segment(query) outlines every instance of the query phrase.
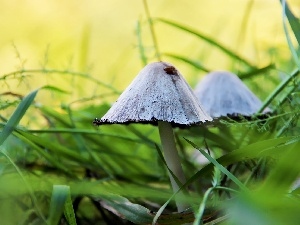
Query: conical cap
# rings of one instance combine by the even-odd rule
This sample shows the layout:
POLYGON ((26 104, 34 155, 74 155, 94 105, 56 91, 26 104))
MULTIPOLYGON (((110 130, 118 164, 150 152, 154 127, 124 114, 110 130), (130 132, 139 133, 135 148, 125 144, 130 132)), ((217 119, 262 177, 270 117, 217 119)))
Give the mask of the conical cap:
POLYGON ((97 125, 116 123, 146 123, 157 124, 157 121, 166 121, 172 123, 172 125, 180 127, 202 123, 206 121, 211 121, 212 119, 203 109, 199 103, 191 88, 186 82, 178 70, 170 64, 165 62, 155 62, 149 64, 142 69, 137 76, 121 95, 109 110, 100 120, 96 119, 93 123, 97 125))
MULTIPOLYGON (((258 111, 262 105, 262 103, 235 74, 225 71, 215 71, 206 75, 197 85, 195 89, 195 93, 197 97, 202 104, 204 108, 209 114, 211 117, 215 118, 225 116, 232 116, 234 117, 239 115, 244 116, 251 116, 258 112, 258 111)), ((266 109, 264 112, 270 112, 270 109, 266 109)))

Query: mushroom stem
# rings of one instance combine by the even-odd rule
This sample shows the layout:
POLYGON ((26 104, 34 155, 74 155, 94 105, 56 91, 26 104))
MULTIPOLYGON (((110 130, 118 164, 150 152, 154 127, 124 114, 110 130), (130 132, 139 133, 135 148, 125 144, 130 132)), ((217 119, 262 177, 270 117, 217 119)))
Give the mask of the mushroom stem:
MULTIPOLYGON (((158 121, 158 125, 160 137, 164 154, 164 157, 168 167, 183 185, 186 181, 186 179, 181 165, 180 158, 177 151, 174 136, 173 130, 171 124, 168 122, 162 121, 158 121)), ((169 175, 171 183, 174 193, 178 191, 180 187, 176 182, 171 174, 169 172, 169 175)), ((186 210, 187 206, 187 205, 175 199, 178 211, 179 212, 186 210)))

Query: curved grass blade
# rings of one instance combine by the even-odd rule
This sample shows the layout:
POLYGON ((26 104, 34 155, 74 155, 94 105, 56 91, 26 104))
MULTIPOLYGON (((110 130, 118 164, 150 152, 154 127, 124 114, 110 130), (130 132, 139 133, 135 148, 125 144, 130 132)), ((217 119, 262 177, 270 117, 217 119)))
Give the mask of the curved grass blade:
POLYGON ((213 192, 214 188, 215 187, 212 187, 208 189, 205 193, 202 201, 199 207, 198 211, 195 216, 195 221, 194 219, 193 225, 197 225, 200 224, 201 220, 202 219, 205 208, 205 205, 208 200, 209 195, 213 192))
POLYGON ((263 112, 263 111, 274 99, 289 83, 291 81, 297 76, 298 76, 300 72, 300 68, 298 69, 297 69, 287 78, 280 84, 277 87, 267 98, 263 103, 261 107, 257 112, 258 114, 263 112))
POLYGON ((185 62, 198 69, 205 72, 210 72, 211 70, 207 68, 197 61, 192 60, 188 58, 178 55, 168 53, 164 53, 161 55, 165 56, 185 62))
POLYGON ((147 56, 146 58, 145 50, 142 39, 141 22, 139 21, 137 21, 136 28, 136 34, 138 42, 138 47, 140 55, 140 58, 143 64, 143 66, 146 66, 148 63, 147 56))
MULTIPOLYGON (((12 115, 7 122, 2 131, 0 134, 0 144, 1 146, 4 142, 10 135, 14 130, 22 118, 25 114, 27 110, 32 103, 37 93, 40 89, 38 89, 30 93, 25 97, 22 100, 12 115)), ((37 200, 30 186, 15 163, 11 160, 9 156, 2 151, 1 150, 1 154, 3 154, 9 161, 14 167, 24 182, 29 192, 29 194, 40 218, 45 221, 45 219, 39 208, 37 204, 37 200)))
POLYGON ((296 38, 299 45, 300 45, 300 19, 296 17, 295 16, 291 11, 288 5, 285 0, 281 0, 281 4, 283 5, 284 9, 284 13, 288 19, 291 27, 296 38))
POLYGON ((62 215, 64 211, 66 201, 67 201, 70 190, 69 186, 63 185, 54 185, 51 199, 49 211, 48 224, 51 225, 58 225, 62 215))
POLYGON ((56 143, 50 140, 36 136, 24 131, 18 130, 17 132, 24 137, 29 140, 33 143, 38 146, 42 146, 46 148, 50 151, 54 153, 70 159, 76 161, 83 163, 89 164, 91 163, 88 158, 84 157, 76 152, 62 145, 56 143))
MULTIPOLYGON (((34 141, 30 139, 30 137, 25 136, 27 135, 22 135, 22 134, 22 133, 17 132, 14 132, 13 134, 22 141, 32 147, 32 149, 36 151, 42 156, 50 163, 56 167, 57 168, 69 175, 72 176, 72 175, 68 169, 62 164, 55 159, 49 152, 43 150, 45 149, 41 148, 39 144, 34 143, 34 141)), ((24 134, 28 134, 25 132, 23 132, 23 133, 24 134)), ((41 141, 43 142, 42 139, 41 141)))
MULTIPOLYGON (((284 137, 265 140, 254 143, 239 149, 233 151, 217 159, 216 161, 223 166, 227 166, 231 164, 243 161, 266 156, 273 155, 281 153, 281 154, 285 151, 287 146, 294 143, 290 143, 291 140, 297 140, 294 138, 299 138, 299 136, 294 137, 284 137)), ((189 179, 189 183, 191 183, 200 177, 212 171, 215 165, 211 163, 206 165, 189 179)))
MULTIPOLYGON (((283 14, 282 18, 283 22, 283 26, 284 30, 288 45, 290 50, 295 63, 297 66, 300 71, 300 64, 299 57, 295 48, 293 45, 291 38, 289 34, 288 29, 286 23, 286 9, 287 5, 285 1, 286 0, 282 0, 282 14, 283 14)), ((294 34, 298 33, 300 31, 293 30, 294 34)), ((291 22, 290 23, 291 25, 291 22)))
POLYGON ((231 57, 237 60, 238 60, 247 66, 251 68, 257 68, 254 66, 249 62, 245 59, 241 57, 235 53, 231 50, 214 40, 212 38, 205 35, 184 25, 179 24, 175 22, 165 19, 159 18, 155 18, 154 22, 155 21, 161 22, 163 23, 174 27, 187 32, 194 35, 219 49, 226 54, 231 57))
MULTIPOLYGON (((116 134, 110 133, 106 133, 89 129, 82 129, 78 128, 74 129, 70 128, 51 128, 47 129, 26 130, 29 132, 32 133, 43 133, 41 134, 49 133, 53 133, 64 134, 62 133, 71 134, 92 135, 95 135, 100 136, 98 135, 105 136, 115 138, 122 140, 128 141, 136 143, 145 143, 143 140, 142 140, 135 138, 128 137, 116 134)), ((153 146, 153 143, 146 143, 147 144, 153 146)))
MULTIPOLYGON (((173 194, 164 204, 158 211, 154 217, 152 221, 152 225, 158 224, 157 223, 157 222, 162 214, 164 210, 165 209, 172 199, 180 196, 180 192, 183 191, 183 192, 187 189, 185 189, 189 183, 190 182, 186 182, 183 186, 182 184, 172 171, 169 169, 160 149, 159 149, 158 145, 155 145, 157 151, 159 156, 165 165, 169 172, 172 176, 177 184, 180 188, 175 192, 173 194)), ((182 194, 181 197, 183 197, 182 194)))
POLYGON ((19 122, 22 118, 33 101, 39 89, 36 90, 30 93, 25 97, 22 100, 8 121, 4 128, 0 134, 0 145, 4 144, 3 143, 12 132, 18 124, 19 122))
MULTIPOLYGON (((160 224, 156 222, 161 218, 159 217, 161 217, 164 210, 170 202, 182 189, 187 187, 187 183, 184 185, 176 192, 165 202, 157 212, 154 217, 152 221, 152 225, 153 225, 160 224)), ((185 221, 181 221, 181 223, 183 222, 185 221)))
POLYGON ((50 74, 69 75, 73 76, 77 76, 81 78, 86 79, 98 85, 106 88, 112 91, 114 94, 119 95, 121 94, 120 91, 115 88, 111 85, 105 83, 97 79, 92 77, 90 74, 86 73, 72 71, 68 70, 64 70, 50 69, 42 68, 44 69, 24 69, 15 71, 5 74, 4 75, 0 77, 0 81, 2 80, 4 81, 10 77, 16 78, 24 76, 24 73, 28 74, 29 73, 35 74, 39 73, 50 74))
POLYGON ((21 178, 25 185, 25 186, 29 193, 29 195, 31 199, 35 209, 38 215, 40 216, 41 220, 46 223, 47 225, 46 220, 41 211, 38 205, 38 201, 31 187, 23 175, 20 169, 19 168, 7 154, 2 151, 0 151, 0 154, 4 155, 7 159, 13 166, 16 170, 18 174, 21 178))
POLYGON ((240 79, 243 80, 250 79, 260 74, 264 74, 268 72, 270 70, 275 69, 275 65, 273 64, 271 64, 264 67, 255 69, 254 69, 250 71, 244 73, 240 73, 239 76, 240 79))
POLYGON ((108 209, 112 209, 114 213, 118 215, 119 217, 124 218, 134 223, 135 224, 150 224, 152 220, 152 217, 150 213, 150 210, 141 205, 135 204, 131 202, 127 199, 121 196, 117 195, 112 195, 108 197, 110 198, 104 198, 106 199, 102 201, 108 209))
POLYGON ((153 43, 155 50, 155 56, 159 62, 160 61, 161 61, 160 51, 159 50, 158 43, 154 29, 153 22, 152 17, 151 19, 149 8, 147 2, 147 0, 143 0, 143 4, 145 12, 149 25, 151 35, 153 43))
POLYGON ((65 203, 64 212, 65 217, 69 225, 76 225, 77 223, 76 224, 76 219, 73 207, 72 199, 71 198, 71 194, 69 186, 67 186, 69 189, 67 194, 67 198, 65 203))
POLYGON ((58 92, 64 94, 70 94, 70 92, 64 90, 54 86, 50 85, 46 85, 42 87, 42 89, 47 90, 58 92))
POLYGON ((299 161, 300 137, 298 136, 286 142, 286 150, 284 154, 279 158, 277 163, 275 167, 271 169, 269 176, 265 180, 263 186, 262 191, 268 192, 268 190, 272 190, 272 195, 275 199, 277 195, 285 195, 287 191, 291 188, 292 184, 299 178, 300 166, 299 161))
POLYGON ((241 190, 246 191, 244 192, 248 191, 248 190, 243 183, 241 183, 238 179, 216 160, 213 158, 207 153, 192 142, 185 138, 184 138, 188 143, 198 150, 215 166, 222 172, 238 186, 239 186, 241 190))
MULTIPOLYGON (((280 138, 264 141, 250 145, 238 150, 232 152, 222 157, 217 160, 220 164, 227 165, 248 159, 265 156, 274 153, 275 148, 277 151, 281 150, 279 146, 284 147, 289 141, 294 140, 295 142, 295 138, 290 139, 292 138, 280 138), (261 153, 261 155, 258 154, 261 153)), ((163 206, 159 209, 157 213, 153 219, 152 224, 155 225, 165 208, 176 195, 179 192, 200 177, 208 172, 213 170, 214 166, 212 163, 210 163, 191 177, 177 192, 173 194, 163 206)))

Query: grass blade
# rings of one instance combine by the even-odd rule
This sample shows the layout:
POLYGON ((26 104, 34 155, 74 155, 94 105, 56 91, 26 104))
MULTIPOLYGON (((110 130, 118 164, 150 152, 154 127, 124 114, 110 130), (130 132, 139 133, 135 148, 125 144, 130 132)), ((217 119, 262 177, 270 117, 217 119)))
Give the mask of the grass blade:
POLYGON ((4 81, 10 77, 18 78, 24 76, 24 74, 30 73, 31 74, 37 74, 41 73, 46 74, 53 74, 66 75, 77 76, 81 78, 86 79, 98 85, 108 89, 112 91, 115 94, 119 95, 120 93, 120 91, 115 88, 111 85, 105 83, 97 79, 92 77, 90 74, 86 73, 78 72, 68 70, 48 69, 45 68, 41 69, 24 69, 15 71, 5 74, 0 77, 0 81, 3 80, 5 80, 4 81))
POLYGON ((185 140, 195 148, 201 152, 208 160, 222 172, 226 175, 228 176, 228 178, 232 180, 235 184, 239 186, 241 190, 246 191, 244 192, 248 191, 248 190, 243 183, 241 183, 238 179, 216 160, 213 158, 207 153, 192 142, 185 138, 185 140))
POLYGON ((155 21, 161 22, 163 23, 174 27, 187 32, 194 35, 212 45, 219 49, 226 54, 231 57, 241 62, 247 66, 251 68, 256 68, 252 64, 245 59, 239 56, 231 50, 214 40, 212 38, 205 35, 184 25, 179 24, 175 22, 165 19, 160 18, 156 18, 155 21))
POLYGON ((278 85, 276 89, 271 93, 263 103, 261 107, 258 111, 257 113, 259 114, 263 112, 263 111, 274 99, 289 83, 291 81, 297 76, 299 75, 300 71, 299 69, 297 69, 287 78, 285 79, 287 80, 282 81, 282 83, 278 85))
POLYGON ((156 35, 154 30, 153 21, 150 15, 149 6, 148 8, 147 0, 143 0, 143 4, 146 16, 147 16, 147 18, 149 25, 151 35, 153 43, 155 50, 155 56, 159 62, 160 60, 161 62, 160 53, 157 40, 156 35))
POLYGON ((250 79, 254 77, 262 74, 266 74, 271 70, 275 69, 275 65, 274 64, 270 64, 261 68, 253 69, 249 71, 244 73, 240 73, 239 76, 240 79, 243 80, 250 79))
POLYGON ((8 121, 3 130, 0 134, 0 145, 4 144, 3 143, 12 132, 18 124, 33 101, 39 89, 36 90, 30 93, 25 97, 22 100, 8 121))
MULTIPOLYGON (((287 18, 286 11, 287 5, 285 1, 286 0, 283 0, 282 3, 282 11, 283 16, 282 17, 284 30, 288 45, 290 50, 295 63, 300 71, 300 64, 299 57, 295 48, 293 45, 291 38, 289 34, 287 26, 285 20, 286 22, 286 16, 287 18)), ((299 30, 293 30, 294 34, 296 35, 297 32, 299 32, 299 30)), ((290 18, 292 19, 291 16, 290 18)), ((291 25, 291 20, 290 23, 291 25)), ((295 24, 294 22, 293 24, 295 24)))
POLYGON ((0 151, 0 153, 6 157, 7 159, 13 166, 16 170, 18 174, 21 178, 23 182, 25 185, 26 189, 27 189, 30 196, 31 200, 38 215, 40 216, 41 220, 47 224, 46 221, 46 220, 41 211, 37 202, 39 202, 38 201, 31 187, 23 175, 20 169, 19 168, 7 154, 2 151, 0 151))
POLYGON ((70 190, 69 186, 63 185, 54 185, 51 199, 49 212, 48 223, 50 225, 55 225, 59 224, 59 222, 64 211, 66 200, 67 202, 68 195, 70 191, 70 190))
POLYGON ((200 224, 205 208, 205 205, 208 200, 209 195, 211 194, 214 189, 214 187, 209 188, 205 193, 202 201, 202 202, 199 207, 198 211, 195 216, 195 221, 194 219, 193 225, 197 225, 200 224))
POLYGON ((287 147, 285 153, 281 156, 276 165, 272 170, 269 175, 265 180, 261 191, 265 191, 265 193, 272 189, 272 195, 275 199, 279 195, 284 195, 291 187, 295 180, 299 179, 300 164, 298 158, 299 154, 300 140, 299 136, 285 143, 287 147))
POLYGON ((76 225, 77 223, 76 224, 76 219, 73 207, 71 196, 70 188, 67 186, 69 189, 67 194, 67 198, 65 203, 64 214, 67 221, 69 225, 76 225))
POLYGON ((192 60, 188 58, 178 55, 167 53, 165 53, 161 55, 166 56, 173 58, 174 59, 175 59, 179 60, 191 65, 192 66, 202 71, 206 72, 210 72, 211 70, 207 68, 197 61, 192 60))
MULTIPOLYGON (((16 132, 14 132, 14 136, 15 136, 22 141, 32 147, 33 148, 31 149, 36 151, 50 163, 56 167, 58 169, 70 175, 70 176, 72 175, 68 169, 54 158, 52 154, 47 152, 48 151, 44 151, 44 149, 39 146, 41 145, 34 143, 34 142, 30 137, 23 135, 22 134, 22 133, 16 132)), ((27 134, 29 133, 24 132, 23 131, 23 134, 27 134)), ((39 139, 43 142, 43 139, 40 138, 39 139)))
POLYGON ((145 48, 143 44, 142 35, 141 27, 141 23, 142 22, 138 21, 136 27, 136 34, 138 43, 138 47, 140 55, 140 58, 144 67, 145 66, 149 63, 148 62, 145 52, 145 48))
POLYGON ((295 17, 295 16, 291 11, 288 5, 285 0, 281 0, 282 5, 286 5, 282 7, 284 7, 284 13, 288 19, 291 27, 296 38, 298 43, 299 46, 300 44, 300 22, 299 18, 295 17))
POLYGON ((104 200, 105 204, 109 206, 114 210, 116 211, 119 217, 124 218, 134 223, 135 224, 150 224, 152 220, 152 217, 150 213, 150 210, 146 208, 141 205, 135 204, 131 202, 127 199, 121 196, 116 195, 112 195, 104 200))
MULTIPOLYGON (((246 160, 262 157, 271 155, 273 156, 277 154, 282 154, 286 149, 290 141, 295 139, 295 137, 280 137, 282 138, 277 138, 260 141, 249 145, 239 149, 233 151, 217 159, 217 162, 223 166, 227 166, 234 163, 240 162, 246 160)), ((209 163, 211 164, 206 165, 189 179, 189 184, 205 174, 212 171, 214 167, 214 163, 209 163)), ((296 138, 298 137, 300 136, 296 136, 296 138)))
POLYGON ((60 93, 65 94, 69 94, 71 93, 67 91, 62 89, 55 86, 47 85, 46 85, 42 87, 43 90, 47 90, 60 93))

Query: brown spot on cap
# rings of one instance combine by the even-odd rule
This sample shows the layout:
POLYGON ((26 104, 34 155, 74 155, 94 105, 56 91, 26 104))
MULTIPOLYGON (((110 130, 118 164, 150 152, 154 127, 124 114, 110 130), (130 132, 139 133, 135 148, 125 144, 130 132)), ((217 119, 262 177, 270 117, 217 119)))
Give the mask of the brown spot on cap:
POLYGON ((174 68, 176 67, 170 66, 166 66, 164 69, 165 72, 170 75, 178 75, 178 73, 176 69, 174 68))

